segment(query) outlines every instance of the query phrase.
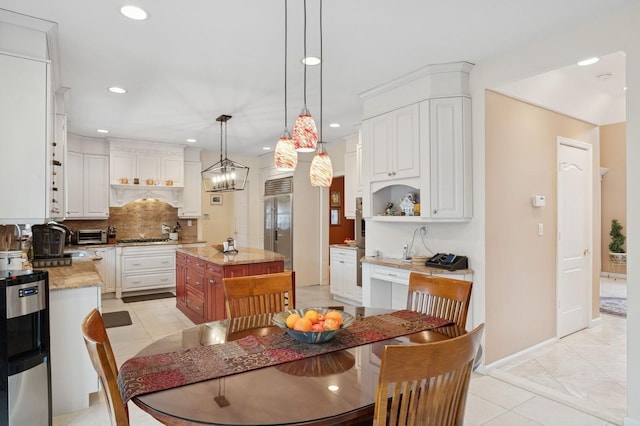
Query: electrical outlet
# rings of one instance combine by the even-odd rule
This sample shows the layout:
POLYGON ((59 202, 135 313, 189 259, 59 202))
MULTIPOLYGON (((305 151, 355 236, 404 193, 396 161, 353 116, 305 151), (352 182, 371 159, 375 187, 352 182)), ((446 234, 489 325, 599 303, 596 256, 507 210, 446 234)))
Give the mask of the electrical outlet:
POLYGON ((187 226, 192 226, 192 220, 187 220, 187 226))

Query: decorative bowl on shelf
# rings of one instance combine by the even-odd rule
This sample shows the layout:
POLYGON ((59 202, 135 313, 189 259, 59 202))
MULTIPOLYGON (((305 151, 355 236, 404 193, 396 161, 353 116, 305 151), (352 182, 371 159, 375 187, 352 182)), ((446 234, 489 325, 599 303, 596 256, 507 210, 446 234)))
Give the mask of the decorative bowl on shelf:
POLYGON ((331 340, 338 334, 355 322, 355 318, 350 314, 343 311, 339 311, 342 317, 342 323, 339 329, 318 332, 310 331, 297 331, 286 326, 286 318, 291 314, 296 313, 302 317, 303 317, 306 311, 312 309, 323 315, 331 311, 336 311, 336 309, 320 308, 306 308, 304 309, 294 309, 281 312, 275 314, 272 320, 274 324, 285 330, 288 334, 296 340, 305 343, 310 343, 314 344, 321 343, 331 340))
POLYGON ((356 247, 357 245, 357 244, 356 240, 346 239, 345 238, 344 243, 350 246, 351 247, 356 247))

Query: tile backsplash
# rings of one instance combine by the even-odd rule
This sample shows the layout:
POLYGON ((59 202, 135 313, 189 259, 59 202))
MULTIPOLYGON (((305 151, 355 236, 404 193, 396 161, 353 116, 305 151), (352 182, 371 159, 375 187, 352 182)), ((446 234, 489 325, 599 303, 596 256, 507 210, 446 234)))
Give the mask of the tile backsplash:
POLYGON ((109 225, 117 227, 117 239, 148 238, 163 238, 161 226, 165 224, 172 228, 180 222, 179 240, 195 240, 197 236, 197 219, 191 219, 192 226, 187 226, 187 219, 178 219, 178 209, 162 201, 147 199, 149 200, 139 200, 128 203, 122 207, 110 207, 109 218, 105 220, 65 220, 64 224, 74 231, 81 229, 106 229, 109 225))

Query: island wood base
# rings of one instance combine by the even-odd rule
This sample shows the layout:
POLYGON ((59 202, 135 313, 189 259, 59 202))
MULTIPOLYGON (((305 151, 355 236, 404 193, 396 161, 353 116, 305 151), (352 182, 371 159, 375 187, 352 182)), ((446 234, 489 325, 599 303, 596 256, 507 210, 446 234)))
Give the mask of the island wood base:
POLYGON ((284 272, 284 260, 245 263, 221 264, 205 260, 201 256, 186 254, 187 249, 176 252, 176 306, 181 311, 192 321, 197 324, 226 318, 224 298, 223 278, 284 272))

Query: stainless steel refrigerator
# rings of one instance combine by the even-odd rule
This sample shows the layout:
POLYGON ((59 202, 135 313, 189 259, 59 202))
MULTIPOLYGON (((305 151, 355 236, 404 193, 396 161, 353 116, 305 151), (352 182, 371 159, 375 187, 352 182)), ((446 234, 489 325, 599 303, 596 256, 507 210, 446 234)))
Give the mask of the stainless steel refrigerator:
POLYGON ((264 203, 264 249, 276 252, 285 256, 285 269, 292 270, 293 260, 292 208, 293 186, 293 181, 291 177, 285 178, 269 180, 265 182, 264 203))

